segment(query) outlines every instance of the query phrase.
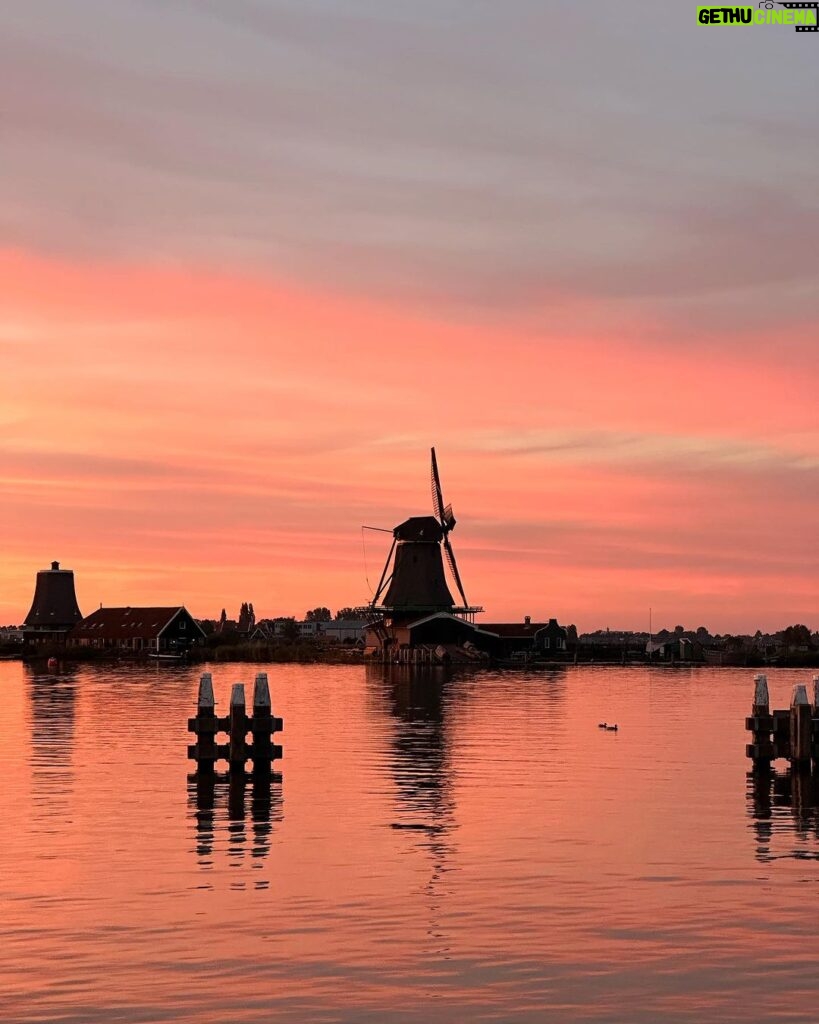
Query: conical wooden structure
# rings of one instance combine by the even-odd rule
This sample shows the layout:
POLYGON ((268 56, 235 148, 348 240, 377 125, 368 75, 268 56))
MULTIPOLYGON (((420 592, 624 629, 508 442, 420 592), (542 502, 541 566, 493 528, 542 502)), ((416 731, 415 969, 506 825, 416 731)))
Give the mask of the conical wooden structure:
POLYGON ((24 641, 30 644, 42 644, 64 642, 67 634, 83 618, 76 597, 73 570, 60 568, 59 562, 53 561, 49 570, 42 570, 37 573, 35 592, 30 610, 24 622, 24 641))

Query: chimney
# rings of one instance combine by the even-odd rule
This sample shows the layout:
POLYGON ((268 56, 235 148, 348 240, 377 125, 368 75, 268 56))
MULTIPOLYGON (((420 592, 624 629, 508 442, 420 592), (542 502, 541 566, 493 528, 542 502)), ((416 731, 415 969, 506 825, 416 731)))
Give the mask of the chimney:
POLYGON ((527 614, 524 618, 524 624, 528 627, 531 623, 531 616, 527 614))
POLYGON ((52 561, 51 566, 51 570, 54 571, 58 571, 59 569, 59 562, 57 561, 52 561))

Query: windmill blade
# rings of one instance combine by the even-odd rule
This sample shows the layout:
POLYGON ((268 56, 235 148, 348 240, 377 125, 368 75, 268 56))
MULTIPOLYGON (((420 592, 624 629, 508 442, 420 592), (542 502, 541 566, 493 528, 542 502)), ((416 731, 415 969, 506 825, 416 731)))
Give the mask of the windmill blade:
POLYGON ((443 511, 443 515, 442 518, 444 527, 447 532, 453 529, 456 524, 456 521, 451 504, 447 504, 443 511))
POLYGON ((436 457, 435 448, 431 447, 431 484, 433 511, 436 518, 444 525, 444 505, 436 457))
POLYGON ((443 543, 448 564, 457 587, 463 602, 463 607, 469 607, 456 564, 453 549, 445 532, 443 539, 443 543))

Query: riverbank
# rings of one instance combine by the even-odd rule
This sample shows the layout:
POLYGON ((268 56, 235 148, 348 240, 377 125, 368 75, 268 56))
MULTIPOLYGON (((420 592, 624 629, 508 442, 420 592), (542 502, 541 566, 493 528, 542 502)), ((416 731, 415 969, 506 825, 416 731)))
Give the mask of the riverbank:
POLYGON ((192 649, 177 659, 173 657, 153 658, 146 652, 134 652, 129 650, 50 646, 40 648, 35 651, 21 651, 5 660, 20 660, 33 665, 46 665, 49 659, 55 658, 62 664, 87 664, 102 663, 155 665, 160 664, 247 663, 352 664, 364 662, 364 655, 360 650, 347 647, 320 647, 308 644, 255 644, 207 646, 192 649))
MULTIPOLYGON (((367 664, 373 661, 359 649, 346 647, 319 647, 315 645, 294 643, 277 645, 263 644, 231 645, 197 648, 178 658, 152 658, 144 653, 116 649, 70 648, 61 647, 41 648, 35 652, 19 650, 12 654, 0 654, 0 661, 22 661, 44 671, 50 658, 55 658, 61 665, 80 664, 131 664, 147 666, 247 663, 280 664, 367 664)), ((746 663, 714 665, 696 661, 655 661, 615 658, 569 658, 557 661, 536 660, 469 663, 471 667, 491 670, 548 671, 572 666, 626 668, 646 667, 671 670, 688 669, 742 669, 766 671, 780 669, 809 669, 819 667, 819 656, 793 656, 774 663, 750 660, 746 663)))

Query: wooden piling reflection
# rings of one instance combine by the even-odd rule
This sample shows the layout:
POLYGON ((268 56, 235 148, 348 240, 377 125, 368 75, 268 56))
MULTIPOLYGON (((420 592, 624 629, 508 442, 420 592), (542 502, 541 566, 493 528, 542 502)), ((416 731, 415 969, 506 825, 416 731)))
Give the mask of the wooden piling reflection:
POLYGON ((259 863, 269 854, 274 824, 283 820, 282 777, 280 773, 213 772, 205 774, 190 774, 189 779, 189 813, 194 822, 196 856, 201 866, 207 870, 213 867, 216 849, 222 836, 222 850, 226 851, 231 862, 236 863, 249 856, 259 863))
POLYGON ((781 858, 810 859, 819 860, 819 775, 810 765, 794 764, 784 771, 777 771, 773 768, 761 769, 757 767, 747 775, 747 792, 748 812, 755 836, 757 861, 766 862, 781 858))

